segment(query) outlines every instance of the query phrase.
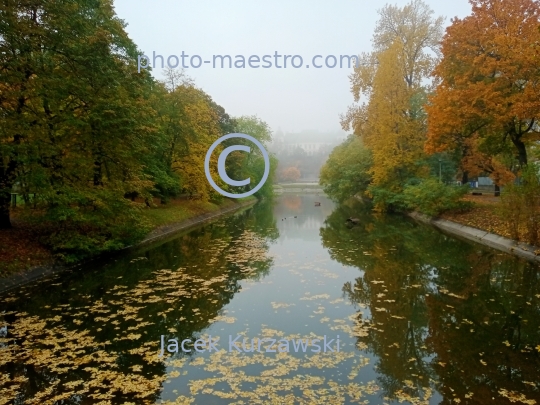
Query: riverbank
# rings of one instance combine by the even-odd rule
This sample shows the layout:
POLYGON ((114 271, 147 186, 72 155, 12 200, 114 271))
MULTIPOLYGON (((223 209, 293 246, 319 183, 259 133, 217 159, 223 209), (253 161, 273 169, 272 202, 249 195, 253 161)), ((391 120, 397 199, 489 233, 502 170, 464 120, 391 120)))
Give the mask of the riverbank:
POLYGON ((464 225, 483 230, 490 233, 493 233, 506 238, 512 239, 507 224, 498 212, 499 207, 500 197, 494 197, 493 194, 487 195, 475 195, 469 194, 464 196, 463 200, 472 203, 472 207, 465 211, 457 211, 445 212, 440 215, 441 218, 464 225))
POLYGON ((180 203, 172 203, 164 207, 160 207, 146 211, 145 215, 154 226, 154 229, 137 246, 148 244, 169 236, 175 233, 192 227, 221 216, 252 205, 258 201, 257 198, 251 196, 239 200, 225 199, 218 205, 211 202, 195 204, 188 208, 184 205, 180 203))
POLYGON ((417 221, 431 225, 451 235, 476 242, 486 246, 518 256, 532 262, 540 262, 540 248, 535 246, 513 240, 494 233, 488 232, 484 230, 466 225, 443 218, 434 218, 418 212, 411 212, 408 215, 417 221))
MULTIPOLYGON (((0 292, 4 291, 49 275, 64 271, 68 268, 55 260, 53 254, 36 239, 31 230, 14 221, 14 229, 0 231, 0 292)), ((124 248, 128 249, 152 243, 178 232, 252 205, 258 201, 255 197, 248 197, 240 200, 225 199, 218 204, 191 200, 174 200, 165 205, 143 210, 142 214, 152 226, 153 230, 137 245, 124 248)))
MULTIPOLYGON (((526 260, 536 263, 540 262, 540 247, 511 239, 505 223, 497 213, 497 205, 501 199, 488 195, 480 196, 466 195, 463 200, 474 203, 471 209, 462 212, 454 211, 444 213, 437 217, 432 217, 417 211, 404 213, 419 222, 433 226, 453 236, 476 242, 507 253, 518 256, 526 260)), ((358 201, 366 201, 365 197, 355 196, 358 201)))

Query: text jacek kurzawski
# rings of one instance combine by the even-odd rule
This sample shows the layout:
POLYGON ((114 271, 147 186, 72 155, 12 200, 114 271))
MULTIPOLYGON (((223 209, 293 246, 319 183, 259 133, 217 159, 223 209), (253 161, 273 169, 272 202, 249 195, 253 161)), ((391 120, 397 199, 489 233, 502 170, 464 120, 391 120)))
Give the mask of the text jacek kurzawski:
MULTIPOLYGON (((328 339, 325 334, 322 339, 294 339, 252 338, 251 340, 238 334, 233 340, 233 335, 229 335, 228 344, 228 351, 231 352, 235 351, 248 353, 253 352, 265 353, 288 352, 310 352, 314 353, 327 352, 340 352, 339 335, 334 339, 328 339), (336 344, 333 348, 331 344, 336 340, 336 344)), ((161 349, 159 357, 162 357, 165 352, 174 353, 183 352, 188 353, 193 351, 202 353, 208 350, 208 352, 219 351, 218 342, 219 338, 212 339, 212 335, 205 339, 199 339, 194 342, 190 339, 185 339, 181 341, 177 339, 168 339, 165 344, 165 336, 161 334, 161 349)))

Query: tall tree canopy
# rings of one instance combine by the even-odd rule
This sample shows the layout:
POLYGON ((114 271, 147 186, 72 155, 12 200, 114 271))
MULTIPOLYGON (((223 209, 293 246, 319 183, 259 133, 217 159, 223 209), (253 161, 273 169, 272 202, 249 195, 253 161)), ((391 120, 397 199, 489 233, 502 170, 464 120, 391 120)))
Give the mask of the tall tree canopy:
MULTIPOLYGON (((67 261, 132 244, 148 230, 137 210, 152 205, 154 196, 163 200, 184 193, 206 200, 220 197, 209 185, 204 173, 204 159, 209 146, 223 134, 236 131, 237 122, 181 71, 167 70, 163 82, 154 80, 147 69, 138 73, 136 63, 139 52, 124 30, 125 24, 115 15, 112 0, 54 0, 28 1, 11 0, 0 3, 0 169, 0 229, 10 227, 10 193, 18 193, 23 200, 25 218, 35 222, 44 230, 45 242, 67 261)), ((247 162, 241 162, 239 170, 248 170, 247 162)))
MULTIPOLYGON (((420 164, 423 157, 423 145, 425 141, 426 116, 422 108, 427 90, 425 81, 437 58, 437 44, 442 34, 442 18, 434 18, 432 10, 421 0, 414 0, 402 8, 388 5, 379 11, 380 18, 377 23, 373 39, 374 49, 371 53, 361 55, 361 63, 350 76, 351 88, 355 103, 342 118, 342 125, 345 130, 353 129, 355 134, 363 138, 365 147, 371 151, 373 160, 371 171, 372 176, 371 192, 382 189, 390 193, 399 193, 408 180, 424 176, 428 171, 420 164), (368 100, 359 104, 363 97, 368 100)), ((386 205, 381 200, 381 206, 386 205)))
POLYGON ((141 157, 145 155, 155 133, 150 128, 151 111, 146 102, 148 77, 137 74, 135 69, 136 47, 127 36, 122 23, 115 15, 110 1, 65 1, 5 2, 0 6, 0 68, 3 78, 0 102, 1 131, 0 136, 0 227, 9 227, 9 193, 14 189, 29 200, 30 194, 39 213, 44 213, 44 221, 57 222, 64 233, 55 245, 67 248, 79 243, 81 250, 91 252, 96 244, 117 248, 116 240, 128 243, 129 233, 124 227, 125 221, 136 221, 128 201, 122 198, 125 193, 135 191, 143 193, 151 184, 143 174, 141 157), (84 244, 72 231, 84 227, 88 245, 84 244), (108 232, 102 232, 101 226, 108 222, 108 232))
MULTIPOLYGON (((351 89, 355 103, 360 103, 362 96, 369 100, 373 90, 373 81, 379 65, 379 56, 397 43, 401 44, 399 48, 400 66, 404 80, 409 88, 418 88, 429 75, 437 60, 438 50, 438 45, 443 33, 443 17, 433 18, 433 12, 426 3, 421 0, 413 0, 402 8, 387 4, 380 11, 373 38, 373 51, 369 53, 361 53, 358 66, 354 66, 354 72, 350 75, 351 89)), ((353 129, 357 134, 361 134, 361 126, 365 121, 365 103, 352 105, 342 117, 342 125, 345 130, 353 129)))
MULTIPOLYGON (((454 18, 442 41, 442 59, 435 69, 434 74, 438 84, 427 108, 429 115, 427 151, 432 152, 460 148, 471 166, 470 156, 481 154, 494 158, 497 165, 503 166, 501 156, 506 148, 505 143, 509 141, 513 144, 519 167, 527 164, 526 143, 538 139, 540 111, 540 70, 539 57, 540 31, 540 2, 533 0, 470 0, 473 14, 463 19, 454 18)), ((505 169, 492 169, 496 176, 504 175, 505 169)), ((473 161, 482 161, 473 157, 473 161)))

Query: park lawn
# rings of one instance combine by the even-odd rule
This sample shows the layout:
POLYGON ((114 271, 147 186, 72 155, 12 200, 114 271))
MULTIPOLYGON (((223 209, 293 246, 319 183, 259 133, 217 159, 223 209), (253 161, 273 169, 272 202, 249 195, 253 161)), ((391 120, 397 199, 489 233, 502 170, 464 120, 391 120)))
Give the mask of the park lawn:
MULTIPOLYGON (((55 258, 53 254, 46 246, 41 243, 37 234, 31 227, 17 219, 17 209, 12 216, 13 229, 0 230, 0 278, 4 278, 18 273, 22 273, 37 266, 47 266, 55 264, 55 258)), ((197 200, 171 200, 168 204, 162 205, 158 203, 153 207, 142 209, 141 214, 150 224, 153 232, 161 226, 180 222, 208 212, 214 212, 227 207, 232 206, 244 201, 255 200, 255 197, 251 196, 234 201, 225 197, 219 204, 197 200)))
POLYGON ((235 201, 231 199, 225 198, 218 204, 210 202, 205 202, 198 200, 173 200, 165 205, 158 205, 154 208, 146 209, 142 211, 143 216, 148 220, 154 229, 160 226, 176 223, 203 214, 216 211, 231 206, 236 205, 240 202, 257 199, 254 197, 246 197, 235 201))
POLYGON ((50 250, 40 243, 36 234, 31 228, 23 226, 20 222, 13 220, 13 228, 6 230, 0 230, 0 278, 24 271, 37 266, 54 264, 54 258, 50 250))
POLYGON ((507 238, 511 238, 510 234, 505 223, 497 213, 500 197, 494 197, 492 193, 479 196, 465 195, 464 200, 473 202, 472 208, 465 212, 447 212, 440 215, 441 218, 461 224, 479 229, 502 236, 507 238))

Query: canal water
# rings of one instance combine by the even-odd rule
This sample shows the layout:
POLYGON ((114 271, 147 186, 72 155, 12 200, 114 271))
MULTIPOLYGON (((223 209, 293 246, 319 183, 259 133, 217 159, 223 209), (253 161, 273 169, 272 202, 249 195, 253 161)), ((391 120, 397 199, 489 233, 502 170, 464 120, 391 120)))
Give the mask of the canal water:
POLYGON ((366 205, 356 201, 339 206, 320 195, 285 195, 149 247, 21 288, 0 296, 0 404, 442 404, 540 404, 540 285, 538 267, 506 254, 457 239, 401 216, 375 216, 366 205), (359 225, 346 224, 349 217, 359 218, 359 225))

